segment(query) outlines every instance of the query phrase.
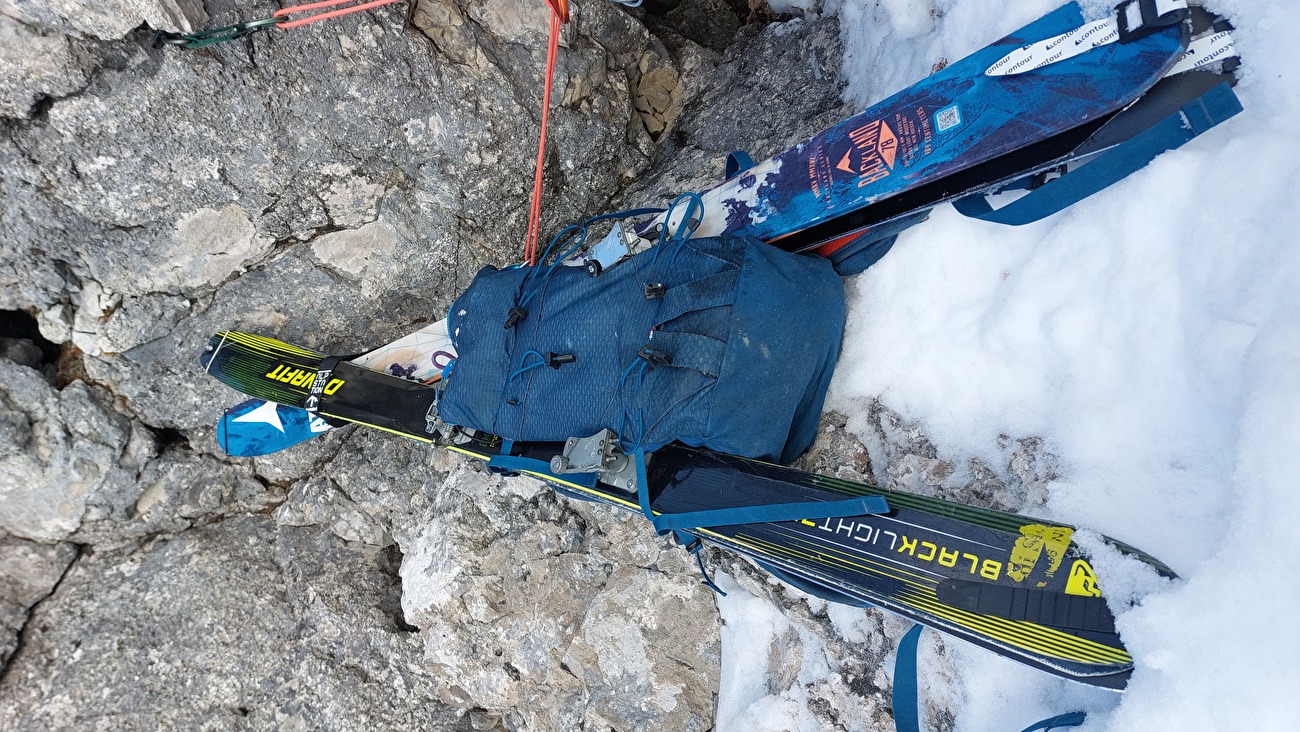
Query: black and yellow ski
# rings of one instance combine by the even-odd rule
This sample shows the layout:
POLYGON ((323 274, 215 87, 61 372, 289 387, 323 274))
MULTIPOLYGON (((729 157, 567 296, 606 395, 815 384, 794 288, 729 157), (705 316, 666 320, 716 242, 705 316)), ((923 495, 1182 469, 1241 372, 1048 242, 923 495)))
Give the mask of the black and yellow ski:
MULTIPOLYGON (((801 589, 836 602, 878 606, 1051 673, 1101 687, 1121 689, 1132 671, 1132 660, 1118 636, 1098 578, 1073 539, 1074 528, 1057 523, 900 492, 674 444, 653 454, 646 469, 653 512, 660 514, 805 501, 834 501, 853 496, 882 495, 890 505, 887 513, 854 517, 693 528, 686 533, 748 556, 780 578, 801 589)), ((320 416, 365 425, 426 442, 436 439, 438 388, 331 359, 317 407, 320 416)), ((237 389, 262 398, 276 393, 297 407, 306 402, 325 356, 273 340, 229 332, 215 335, 203 359, 211 374, 237 389)), ((564 449, 561 443, 514 443, 508 454, 529 459, 517 470, 544 479, 565 494, 640 512, 635 493, 577 476, 552 474, 547 462, 564 449)), ((496 436, 480 433, 462 436, 450 449, 484 461, 503 455, 503 441, 496 436)), ((1112 545, 1168 576, 1174 575, 1165 565, 1128 545, 1111 540, 1112 545)))

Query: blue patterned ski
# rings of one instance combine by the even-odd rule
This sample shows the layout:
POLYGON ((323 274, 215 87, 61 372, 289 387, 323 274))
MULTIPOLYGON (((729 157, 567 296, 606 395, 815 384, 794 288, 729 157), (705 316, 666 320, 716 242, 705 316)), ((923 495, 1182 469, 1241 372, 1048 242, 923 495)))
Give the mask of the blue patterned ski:
MULTIPOLYGON (((705 236, 743 232, 790 250, 826 249, 843 239, 959 196, 1012 180, 1070 159, 1073 150, 1115 114, 1142 96, 1181 58, 1189 41, 1189 23, 1177 22, 1131 42, 1113 42, 1018 74, 988 73, 1001 60, 1026 47, 1086 27, 1079 5, 1072 2, 858 114, 763 162, 741 170, 720 185, 702 193, 705 213, 694 235, 705 236), (866 218, 852 216, 870 207, 873 213, 866 218)), ((663 221, 663 215, 637 229, 644 234, 663 221)), ((674 230, 685 212, 678 208, 669 227, 674 230)))

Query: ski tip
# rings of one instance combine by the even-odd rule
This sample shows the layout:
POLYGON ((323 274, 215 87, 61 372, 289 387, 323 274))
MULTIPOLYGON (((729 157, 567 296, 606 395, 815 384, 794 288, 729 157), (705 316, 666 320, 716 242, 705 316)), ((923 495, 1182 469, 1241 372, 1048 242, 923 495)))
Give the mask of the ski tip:
POLYGON ((235 412, 249 403, 245 402, 239 406, 226 410, 218 421, 216 428, 216 439, 219 447, 228 455, 235 457, 247 457, 250 455, 242 454, 239 448, 240 444, 237 440, 232 446, 230 423, 235 412))

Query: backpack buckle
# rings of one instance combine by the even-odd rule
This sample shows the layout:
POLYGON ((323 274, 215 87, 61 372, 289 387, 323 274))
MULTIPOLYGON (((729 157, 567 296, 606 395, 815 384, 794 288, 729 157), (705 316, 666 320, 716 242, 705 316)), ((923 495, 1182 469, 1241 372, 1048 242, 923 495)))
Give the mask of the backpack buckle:
POLYGON ((637 357, 641 359, 647 363, 649 367, 665 366, 672 364, 671 356, 661 351, 652 348, 647 344, 637 353, 637 357))
POLYGON ((562 364, 572 363, 576 361, 576 356, 572 354, 557 354, 553 352, 546 352, 543 356, 544 363, 551 368, 558 370, 562 364))
POLYGON ((517 305, 508 310, 509 316, 503 327, 507 330, 513 329, 519 321, 527 317, 528 311, 517 305))

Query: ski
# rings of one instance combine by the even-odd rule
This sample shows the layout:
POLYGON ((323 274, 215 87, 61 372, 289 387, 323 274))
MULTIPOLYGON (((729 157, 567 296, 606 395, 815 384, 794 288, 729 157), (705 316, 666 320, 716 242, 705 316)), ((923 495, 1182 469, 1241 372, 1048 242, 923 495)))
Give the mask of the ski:
MULTIPOLYGON (((1118 635, 1098 577, 1073 540, 1074 528, 1062 524, 895 491, 676 444, 655 452, 646 470, 654 513, 667 514, 778 502, 841 500, 847 496, 882 496, 890 505, 887 514, 688 529, 689 535, 749 557, 782 581, 829 601, 880 607, 1050 673, 1098 687, 1122 689, 1134 664, 1118 635)), ((512 445, 511 454, 534 459, 535 468, 519 470, 547 481, 567 495, 640 513, 635 492, 552 472, 545 466, 564 444, 512 445)), ((449 449, 483 460, 491 460, 503 450, 500 438, 480 433, 449 449)), ((1169 577, 1173 572, 1157 560, 1125 543, 1107 539, 1111 545, 1169 577)))
MULTIPOLYGON (((752 558, 785 582, 834 602, 876 605, 1051 673, 1105 688, 1122 688, 1133 662, 1119 639, 1095 573, 1072 539, 1073 527, 832 478, 701 449, 672 445, 651 455, 646 474, 654 513, 667 514, 781 502, 828 501, 850 496, 883 496, 891 510, 881 515, 694 528, 686 533, 752 558)), ((564 443, 518 443, 508 446, 497 436, 451 430, 437 419, 438 388, 341 361, 335 364, 316 410, 320 418, 365 425, 425 442, 435 442, 449 432, 453 437, 450 450, 543 479, 567 495, 639 512, 635 484, 609 485, 588 474, 554 473, 552 460, 566 451, 564 443)), ((1174 574, 1160 562, 1123 543, 1110 543, 1168 576, 1174 574)), ((212 339, 231 341, 227 332, 212 339)))
POLYGON ((994 188, 1076 159, 1076 150, 1118 114, 1137 101, 1187 53, 1190 26, 1182 12, 1168 11, 1151 19, 1152 32, 1128 42, 1117 42, 1116 20, 1132 11, 1127 2, 1113 16, 1087 25, 1077 4, 1070 3, 935 73, 907 89, 755 166, 743 155, 729 165, 729 180, 702 193, 703 214, 681 208, 661 214, 636 229, 647 238, 664 226, 676 230, 688 214, 700 217, 694 235, 707 236, 744 232, 789 250, 829 252, 845 244, 845 237, 886 229, 889 224, 955 198, 994 188), (1076 35, 1089 39, 1082 45, 1071 44, 1073 56, 1036 58, 1034 50, 1076 35), (1095 24, 1112 30, 1107 40, 1090 31, 1095 24), (1034 63, 1017 63, 1022 54, 1034 63))
MULTIPOLYGON (((226 385, 264 402, 280 405, 276 413, 282 421, 296 409, 295 421, 303 421, 314 415, 339 422, 358 423, 429 443, 434 437, 425 417, 434 413, 439 373, 425 382, 415 380, 431 368, 410 370, 406 360, 413 355, 417 361, 425 360, 420 350, 396 349, 402 358, 391 363, 387 357, 363 358, 331 357, 275 339, 238 331, 225 331, 212 335, 199 360, 208 373, 226 385)), ((257 402, 247 402, 224 415, 226 440, 237 444, 241 453, 252 454, 277 444, 261 437, 232 429, 236 409, 248 424, 247 411, 258 407, 257 402)), ((445 334, 445 320, 435 325, 445 334)), ((391 348, 387 345, 373 353, 391 348)))
MULTIPOLYGON (((199 360, 205 371, 229 386, 254 398, 228 409, 218 421, 217 438, 222 449, 232 456, 251 457, 269 454, 295 445, 344 423, 341 419, 325 419, 305 408, 313 387, 327 357, 322 353, 258 335, 236 331, 222 331, 211 338, 199 360)), ((354 365, 404 379, 428 383, 436 383, 456 356, 444 319, 350 360, 354 365)))
MULTIPOLYGON (((305 407, 318 372, 327 358, 323 353, 259 335, 237 331, 223 331, 212 337, 200 358, 200 363, 207 372, 233 388, 255 397, 287 406, 305 407)), ((360 366, 388 373, 406 379, 427 382, 436 381, 455 358, 456 352, 447 331, 447 320, 442 320, 424 327, 398 340, 362 354, 332 359, 351 361, 360 366)))

